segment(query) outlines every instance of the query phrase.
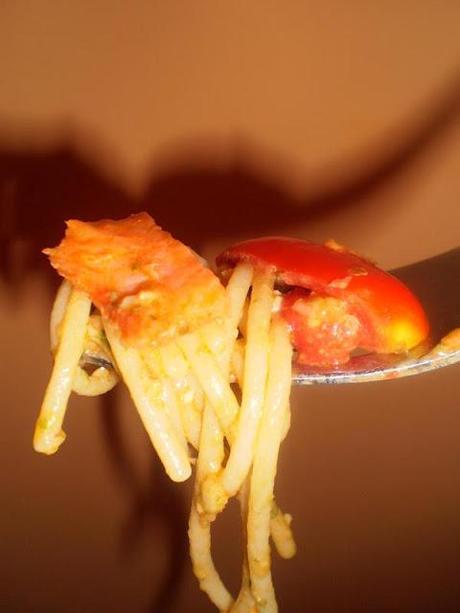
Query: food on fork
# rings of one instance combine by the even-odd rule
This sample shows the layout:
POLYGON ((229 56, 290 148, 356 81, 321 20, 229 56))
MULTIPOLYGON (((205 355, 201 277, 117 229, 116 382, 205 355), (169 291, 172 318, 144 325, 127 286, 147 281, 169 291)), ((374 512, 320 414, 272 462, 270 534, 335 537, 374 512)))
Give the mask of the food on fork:
POLYGON ((296 550, 290 525, 291 517, 280 510, 273 493, 279 447, 290 426, 289 400, 293 358, 303 364, 329 366, 346 362, 354 350, 405 352, 428 336, 428 322, 418 301, 403 284, 362 258, 333 243, 326 246, 285 238, 258 239, 232 246, 217 258, 219 277, 214 274, 194 252, 162 230, 146 212, 116 221, 68 221, 65 237, 57 247, 44 250, 64 280, 58 292, 51 316, 51 336, 54 365, 36 426, 34 444, 36 451, 53 454, 64 440, 62 426, 70 393, 97 395, 110 390, 120 378, 124 381, 159 457, 172 481, 184 481, 190 476, 195 463, 195 484, 189 523, 190 552, 195 573, 202 588, 220 611, 276 612, 277 604, 271 576, 270 536, 280 557, 291 558, 296 550), (234 599, 219 576, 211 555, 211 526, 232 496, 239 498, 245 544, 241 589, 234 599))

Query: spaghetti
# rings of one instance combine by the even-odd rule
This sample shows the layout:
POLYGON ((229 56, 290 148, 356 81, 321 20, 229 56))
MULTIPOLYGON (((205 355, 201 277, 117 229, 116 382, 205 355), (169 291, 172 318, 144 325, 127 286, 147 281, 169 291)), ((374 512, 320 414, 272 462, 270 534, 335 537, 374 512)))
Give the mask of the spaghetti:
MULTIPOLYGON (((45 250, 52 264, 65 279, 56 296, 50 326, 54 365, 34 434, 34 449, 47 454, 56 452, 65 437, 62 426, 70 393, 97 395, 110 390, 120 378, 124 381, 161 462, 172 481, 188 480, 193 469, 189 448, 197 450, 194 491, 189 522, 190 550, 194 571, 201 587, 220 611, 276 613, 277 605, 270 570, 270 536, 281 558, 291 558, 296 550, 290 525, 291 517, 278 509, 273 493, 279 447, 290 425, 289 398, 293 349, 300 349, 300 358, 323 363, 344 356, 343 344, 339 347, 330 329, 333 324, 349 337, 368 345, 382 341, 369 322, 376 322, 374 314, 366 319, 362 303, 343 294, 350 281, 328 285, 329 289, 318 296, 319 284, 309 279, 311 295, 307 294, 305 277, 283 275, 281 291, 279 263, 259 251, 244 246, 224 253, 219 262, 224 286, 193 252, 159 228, 145 212, 119 221, 106 220, 90 223, 72 220, 67 225, 66 236, 57 248, 45 250), (240 593, 234 599, 221 579, 211 556, 211 531, 213 522, 232 496, 238 496, 246 542, 240 593), (294 282, 294 294, 285 287, 294 282), (310 325, 310 343, 304 339, 310 325), (306 313, 301 327, 298 316, 306 313)), ((404 319, 414 339, 417 334, 404 319)))

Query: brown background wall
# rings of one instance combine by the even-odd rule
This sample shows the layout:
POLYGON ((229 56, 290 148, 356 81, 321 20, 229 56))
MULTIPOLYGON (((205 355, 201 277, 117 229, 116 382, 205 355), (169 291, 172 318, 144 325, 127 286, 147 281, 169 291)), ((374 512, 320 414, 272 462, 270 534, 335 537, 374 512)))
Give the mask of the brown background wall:
MULTIPOLYGON (((0 174, 1 238, 0 328, 2 332, 1 522, 0 605, 1 611, 211 611, 196 587, 186 554, 185 525, 190 487, 169 485, 158 467, 126 394, 121 390, 103 401, 73 398, 66 425, 68 439, 57 457, 39 457, 30 450, 33 424, 50 368, 47 344, 47 315, 55 282, 38 250, 59 241, 65 217, 119 216, 146 208, 166 227, 209 257, 234 239, 267 233, 284 233, 321 240, 332 236, 375 258, 387 268, 458 246, 460 175, 460 6, 454 2, 409 1, 239 2, 4 1, 0 4, 0 174)), ((411 380, 338 388, 295 390, 293 429, 282 454, 278 487, 283 506, 294 514, 299 551, 295 560, 274 565, 282 611, 353 612, 456 611, 460 531, 459 385, 457 368, 411 380)), ((217 526, 216 552, 230 584, 237 586, 238 554, 234 551, 236 508, 217 526)))

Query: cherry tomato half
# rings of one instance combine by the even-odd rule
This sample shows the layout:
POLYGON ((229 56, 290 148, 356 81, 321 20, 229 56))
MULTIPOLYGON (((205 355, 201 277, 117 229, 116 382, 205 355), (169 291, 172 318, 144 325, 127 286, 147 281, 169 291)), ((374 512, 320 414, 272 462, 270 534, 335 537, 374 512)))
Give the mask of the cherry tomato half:
POLYGON ((429 324, 421 304, 411 291, 394 276, 381 270, 367 260, 331 241, 331 246, 317 244, 302 240, 279 237, 271 237, 245 241, 228 248, 216 259, 220 270, 231 268, 241 261, 248 261, 258 268, 269 268, 273 270, 282 296, 281 314, 290 325, 299 363, 322 366, 347 362, 352 351, 358 348, 379 353, 399 353, 406 352, 424 340, 429 335, 429 324))

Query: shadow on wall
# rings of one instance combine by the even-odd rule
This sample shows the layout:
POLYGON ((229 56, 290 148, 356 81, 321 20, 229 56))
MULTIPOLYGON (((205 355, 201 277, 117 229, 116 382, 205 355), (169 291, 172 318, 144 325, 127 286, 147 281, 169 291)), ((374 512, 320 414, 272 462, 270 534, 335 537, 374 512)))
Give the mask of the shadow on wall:
POLYGON ((307 194, 292 195, 269 174, 257 170, 268 166, 259 160, 251 144, 237 143, 231 164, 217 166, 209 143, 204 156, 202 142, 176 146, 174 158, 166 165, 159 159, 160 175, 153 169, 147 188, 139 197, 131 195, 96 166, 101 148, 77 130, 52 128, 54 147, 43 152, 36 143, 45 141, 51 129, 36 130, 27 126, 15 134, 6 130, 7 122, 0 120, 0 276, 13 288, 32 270, 49 277, 49 266, 40 252, 45 246, 55 245, 63 234, 63 220, 70 218, 90 219, 119 218, 141 210, 148 210, 165 229, 200 252, 210 238, 231 239, 238 236, 255 236, 274 232, 281 225, 295 225, 332 216, 339 209, 372 206, 372 197, 410 170, 420 156, 447 132, 460 111, 460 79, 456 78, 428 104, 379 142, 359 153, 351 160, 339 160, 319 182, 312 176, 312 185, 307 194), (20 264, 16 261, 14 244, 18 239, 26 252, 20 264), (35 147, 27 149, 27 132, 34 133, 35 147), (80 155, 73 141, 83 142, 85 154, 80 155))
MULTIPOLYGON (((237 236, 254 236, 276 232, 280 225, 296 225, 315 219, 326 218, 345 208, 372 206, 372 196, 409 170, 419 156, 448 130, 460 110, 460 84, 458 77, 429 104, 416 123, 411 119, 389 135, 388 141, 362 152, 350 165, 360 169, 338 179, 332 168, 330 178, 304 196, 290 194, 269 175, 253 170, 259 166, 250 147, 239 147, 231 165, 217 168, 211 156, 207 162, 198 145, 187 148, 185 155, 177 148, 177 160, 159 174, 154 174, 142 196, 132 196, 78 152, 65 130, 58 140, 61 144, 47 151, 27 147, 27 129, 20 131, 21 148, 11 136, 3 138, 0 122, 0 276, 13 293, 31 273, 40 275, 51 288, 59 282, 40 252, 43 247, 55 245, 63 234, 63 219, 74 218, 86 219, 119 218, 140 210, 149 211, 160 225, 200 253, 210 239, 232 240, 237 236), (19 244, 21 257, 17 257, 19 244)), ((151 520, 160 518, 170 539, 171 561, 162 588, 152 599, 151 611, 168 611, 175 593, 174 585, 180 580, 187 549, 185 538, 186 514, 174 487, 160 471, 158 463, 153 459, 151 478, 145 481, 135 471, 119 430, 116 392, 101 398, 101 421, 108 452, 116 478, 131 502, 130 519, 120 538, 126 546, 122 551, 130 555, 138 540, 148 537, 147 529, 151 520)), ((351 166, 340 163, 340 168, 351 166)))

